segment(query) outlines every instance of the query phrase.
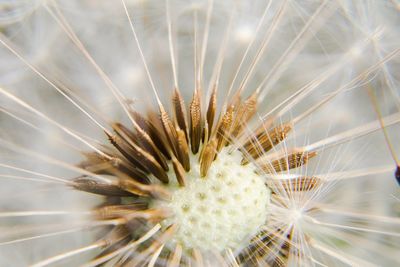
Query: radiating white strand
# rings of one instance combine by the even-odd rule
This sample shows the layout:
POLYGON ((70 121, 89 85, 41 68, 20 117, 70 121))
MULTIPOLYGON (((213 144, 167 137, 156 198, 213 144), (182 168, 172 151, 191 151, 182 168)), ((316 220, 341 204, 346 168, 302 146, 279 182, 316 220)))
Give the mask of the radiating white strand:
POLYGON ((350 266, 360 266, 373 267, 377 266, 369 262, 367 262, 359 258, 356 258, 349 255, 344 254, 342 251, 335 251, 332 249, 318 242, 315 241, 317 240, 311 239, 313 240, 309 240, 310 245, 315 248, 332 257, 337 259, 346 264, 350 266))
MULTIPOLYGON (((266 49, 279 23, 283 17, 283 15, 286 9, 287 3, 287 1, 285 0, 273 18, 271 25, 266 34, 259 49, 258 49, 254 58, 249 68, 246 72, 244 78, 241 82, 237 91, 238 95, 244 88, 246 84, 254 69, 258 63, 266 49)), ((228 91, 228 96, 230 95, 233 84, 232 84, 228 91)))
POLYGON ((175 88, 179 88, 178 83, 178 78, 176 66, 177 66, 175 59, 174 49, 172 37, 172 23, 170 11, 170 1, 168 0, 166 0, 166 16, 167 20, 168 36, 169 46, 171 62, 173 74, 174 82, 174 86, 175 88))
POLYGON ((64 184, 72 184, 72 182, 68 180, 61 178, 53 176, 48 175, 46 174, 40 173, 22 168, 17 167, 6 164, 0 163, 0 167, 6 168, 22 172, 34 175, 43 177, 51 181, 56 182, 60 182, 64 184))
POLYGON ((246 49, 237 68, 233 78, 230 84, 228 92, 229 91, 231 91, 238 76, 244 62, 247 57, 247 56, 259 33, 259 31, 262 25, 265 20, 265 18, 269 11, 272 3, 272 0, 270 0, 268 3, 268 4, 264 10, 262 17, 260 19, 249 44, 248 44, 246 49))
POLYGON ((81 142, 102 156, 108 159, 112 159, 111 158, 100 150, 95 147, 69 129, 65 127, 56 121, 50 118, 44 114, 23 101, 12 94, 8 92, 4 89, 0 87, 0 93, 4 95, 8 98, 12 100, 21 106, 36 114, 38 116, 44 119, 57 127, 62 130, 69 135, 73 137, 81 142))
POLYGON ((363 219, 367 221, 373 221, 385 224, 395 224, 400 226, 400 218, 398 217, 391 217, 378 215, 362 213, 353 211, 349 211, 344 209, 338 209, 334 207, 330 207, 329 205, 322 204, 318 204, 318 211, 323 211, 321 212, 327 213, 350 217, 353 217, 359 219, 363 219))
POLYGON ((50 216, 69 215, 87 215, 91 213, 88 211, 66 211, 60 210, 62 211, 26 211, 6 212, 0 212, 0 218, 17 217, 21 217, 40 216, 50 216))
MULTIPOLYGON (((48 135, 49 135, 47 131, 41 128, 36 126, 29 122, 16 115, 9 111, 0 107, 0 111, 8 115, 14 119, 26 125, 43 134, 48 135)), ((51 138, 53 138, 62 144, 66 146, 75 151, 79 151, 80 153, 80 149, 64 141, 63 139, 50 135, 51 138)))
POLYGON ((51 164, 53 164, 79 173, 91 177, 98 179, 108 184, 109 184, 113 183, 108 179, 106 178, 78 167, 59 160, 54 159, 36 152, 28 150, 28 149, 21 147, 16 144, 8 142, 4 140, 0 139, 0 145, 9 149, 16 152, 26 155, 32 156, 38 158, 51 164))
POLYGON ((149 81, 154 94, 159 105, 162 105, 156 89, 145 58, 142 49, 138 38, 136 32, 133 22, 130 17, 130 15, 126 5, 125 0, 121 0, 125 13, 129 22, 130 27, 141 58, 143 64, 149 81))
MULTIPOLYGON (((339 60, 327 70, 308 83, 286 99, 284 100, 274 108, 263 116, 264 119, 269 117, 278 110, 282 108, 275 117, 280 117, 300 102, 306 97, 320 85, 337 71, 347 64, 351 58, 351 52, 347 53, 339 60)), ((358 82, 367 79, 369 75, 378 69, 382 64, 391 60, 400 52, 400 49, 395 49, 385 56, 385 58, 381 61, 371 66, 365 70, 360 74, 349 82, 339 88, 329 95, 331 99, 338 94, 344 92, 350 88, 356 88, 354 85, 358 82)), ((360 49, 364 49, 371 39, 367 39, 356 46, 360 49)), ((261 95, 260 97, 261 101, 263 98, 261 95)))
POLYGON ((350 230, 362 232, 372 233, 397 237, 400 237, 400 232, 389 231, 372 229, 363 227, 352 226, 333 223, 331 223, 323 222, 317 219, 310 216, 305 216, 305 219, 317 225, 341 229, 350 230))
POLYGON ((205 57, 207 49, 208 40, 210 29, 210 25, 211 17, 213 10, 214 0, 209 0, 208 3, 207 13, 206 18, 206 22, 203 36, 202 47, 200 58, 199 75, 198 74, 199 82, 200 83, 204 82, 203 81, 203 77, 204 67, 205 57))
POLYGON ((90 245, 66 252, 47 259, 37 263, 30 266, 33 267, 42 267, 47 266, 54 263, 72 256, 80 254, 85 252, 103 247, 106 243, 104 241, 100 241, 90 245))
POLYGON ((120 91, 114 84, 111 80, 100 67, 89 53, 68 23, 58 8, 54 0, 50 0, 54 5, 55 11, 57 12, 57 16, 46 4, 45 7, 49 13, 56 21, 75 45, 76 45, 85 57, 92 65, 96 71, 100 76, 107 86, 107 87, 120 105, 125 113, 133 124, 137 127, 137 124, 133 118, 127 106, 127 102, 126 100, 120 91))
POLYGON ((12 240, 8 241, 0 242, 0 246, 12 245, 12 244, 29 241, 39 239, 56 236, 86 230, 89 228, 105 226, 113 226, 121 224, 121 219, 113 219, 115 220, 110 220, 95 222, 91 222, 88 224, 65 230, 38 235, 22 238, 12 240))
POLYGON ((284 71, 281 66, 287 66, 303 48, 309 40, 314 34, 314 31, 318 31, 320 27, 323 27, 325 21, 329 19, 332 14, 337 8, 336 4, 332 5, 333 1, 324 1, 310 17, 307 22, 290 44, 277 61, 266 76, 265 76, 258 87, 262 89, 263 93, 262 100, 264 96, 280 77, 280 74, 284 71), (310 28, 313 24, 318 16, 322 21, 311 32, 310 28), (302 43, 297 45, 301 39, 302 43), (329 2, 330 6, 326 7, 329 2))
POLYGON ((228 25, 223 38, 219 49, 218 54, 212 73, 207 90, 207 98, 208 100, 211 96, 212 90, 216 90, 217 91, 219 87, 219 82, 222 69, 222 66, 224 61, 227 48, 228 41, 232 30, 233 20, 235 18, 236 8, 236 4, 232 9, 232 10, 228 24, 228 25))
POLYGON ((133 249, 150 238, 158 232, 161 228, 160 224, 157 224, 146 233, 138 239, 129 243, 121 248, 111 253, 105 255, 87 263, 81 266, 84 267, 94 267, 111 259, 118 255, 119 255, 129 250, 133 249))
POLYGON ((150 260, 148 266, 149 267, 154 267, 161 252, 164 247, 164 244, 162 244, 153 254, 153 255, 150 260))
POLYGON ((102 125, 91 115, 85 110, 75 101, 64 92, 56 85, 51 81, 42 73, 34 66, 30 63, 23 57, 13 48, 5 42, 2 40, 3 36, 1 33, 0 38, 0 42, 10 51, 17 57, 34 72, 41 78, 45 81, 58 92, 71 103, 93 122, 104 131, 107 132, 109 131, 102 125))
POLYGON ((8 175, 0 174, 0 178, 3 178, 15 180, 19 180, 35 182, 44 183, 48 183, 59 184, 58 182, 46 180, 45 179, 41 179, 28 177, 15 175, 8 175))
MULTIPOLYGON (((332 146, 335 146, 342 143, 347 142, 350 140, 356 140, 356 139, 377 131, 381 129, 379 121, 375 121, 347 131, 346 131, 314 143, 306 146, 306 151, 311 151, 320 150, 321 147, 328 148, 332 146)), ((400 122, 400 113, 397 113, 383 118, 386 126, 390 126, 396 124, 400 122)))

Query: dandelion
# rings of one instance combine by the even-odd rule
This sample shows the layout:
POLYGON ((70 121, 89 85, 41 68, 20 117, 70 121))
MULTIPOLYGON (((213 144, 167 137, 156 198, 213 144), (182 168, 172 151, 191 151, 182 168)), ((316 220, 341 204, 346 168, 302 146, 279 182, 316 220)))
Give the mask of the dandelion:
POLYGON ((399 69, 399 6, 389 1, 177 1, 48 1, 5 2, 1 8, 1 62, 0 93, 1 148, 0 263, 6 266, 100 266, 394 266, 399 264, 398 253, 400 246, 398 133, 400 120, 399 69))

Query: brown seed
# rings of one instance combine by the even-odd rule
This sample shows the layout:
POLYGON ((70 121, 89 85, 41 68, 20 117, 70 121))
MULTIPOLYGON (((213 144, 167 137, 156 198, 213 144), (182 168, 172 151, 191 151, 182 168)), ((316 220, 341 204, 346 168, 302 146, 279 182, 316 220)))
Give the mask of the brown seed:
POLYGON ((173 167, 174 171, 178 182, 180 186, 185 186, 185 171, 181 163, 175 158, 172 159, 173 167))
POLYGON ((189 151, 188 144, 186 140, 184 132, 180 129, 177 129, 177 145, 179 158, 178 158, 183 167, 186 171, 189 171, 190 169, 190 164, 189 151))
POLYGON ((145 131, 150 135, 151 135, 151 126, 149 121, 141 115, 141 113, 135 111, 131 109, 130 108, 129 112, 131 116, 139 126, 139 127, 145 131))
MULTIPOLYGON (((148 175, 144 172, 134 166, 127 161, 123 159, 118 159, 120 160, 115 159, 113 163, 113 167, 123 173, 129 175, 130 178, 144 184, 149 184, 150 182, 148 175)), ((109 170, 108 169, 107 174, 111 174, 113 173, 109 170)))
POLYGON ((174 251, 171 254, 169 258, 167 267, 176 267, 180 266, 180 263, 182 255, 182 246, 180 244, 176 244, 174 251))
POLYGON ((201 102, 200 93, 198 89, 196 89, 191 103, 190 106, 190 131, 191 149, 194 155, 198 153, 199 149, 202 136, 202 123, 201 106, 201 102))
POLYGON ((231 105, 228 108, 222 117, 218 125, 216 134, 216 138, 218 143, 217 147, 217 151, 220 151, 225 145, 228 141, 230 137, 230 133, 232 129, 232 125, 235 108, 235 107, 231 105))
POLYGON ((281 192, 279 191, 284 190, 290 193, 290 192, 294 192, 309 191, 314 189, 320 185, 321 185, 322 181, 322 180, 317 177, 297 177, 299 178, 287 179, 283 179, 271 180, 268 184, 269 188, 274 191, 277 192, 281 192))
POLYGON ((130 232, 126 227, 122 226, 119 226, 115 227, 102 239, 105 243, 104 247, 108 248, 109 247, 121 241, 130 235, 130 232))
POLYGON ((131 139, 127 138, 120 142, 119 148, 123 148, 125 157, 133 158, 136 162, 140 162, 139 164, 161 181, 168 184, 168 176, 163 168, 156 160, 151 154, 143 149, 131 139), (127 143, 130 146, 122 146, 127 143))
POLYGON ((157 146, 157 147, 163 154, 167 159, 170 159, 170 154, 168 148, 167 141, 165 138, 164 133, 162 129, 162 126, 158 127, 158 125, 160 122, 159 118, 157 114, 153 112, 149 112, 148 117, 148 119, 145 118, 140 114, 134 111, 130 111, 131 114, 137 123, 142 129, 146 131, 153 141, 157 146))
POLYGON ((247 123, 254 115, 256 113, 258 101, 258 93, 257 91, 250 96, 242 103, 240 103, 234 119, 232 134, 233 137, 237 137, 242 131, 244 127, 247 123))
MULTIPOLYGON (((216 84, 213 89, 212 93, 209 100, 207 111, 207 119, 208 129, 208 133, 211 133, 215 117, 215 115, 217 107, 217 99, 216 92, 217 94, 217 89, 216 84)), ((208 141, 207 139, 206 141, 208 141)))
POLYGON ((211 166, 212 162, 214 161, 217 150, 217 143, 216 139, 212 139, 204 148, 201 154, 200 161, 200 171, 201 177, 205 177, 206 176, 208 171, 211 166))
POLYGON ((72 186, 76 189, 78 190, 96 194, 108 196, 119 196, 121 197, 126 196, 131 196, 131 193, 128 192, 123 190, 117 186, 112 184, 109 184, 95 180, 91 178, 85 177, 78 177, 72 180, 73 183, 72 186))
POLYGON ((120 218, 127 216, 138 211, 146 208, 146 206, 144 205, 140 205, 131 204, 127 205, 111 205, 103 206, 94 210, 94 213, 97 218, 101 220, 120 218))
POLYGON ((121 176, 119 180, 118 178, 117 186, 124 190, 129 192, 133 194, 138 196, 142 196, 147 197, 151 195, 149 191, 147 189, 143 184, 137 182, 130 179, 129 178, 122 175, 122 178, 121 176))
POLYGON ((177 133, 175 128, 168 114, 165 110, 163 106, 159 106, 160 112, 160 118, 164 131, 164 133, 172 150, 174 154, 178 157, 178 150, 177 137, 177 133))
POLYGON ((169 211, 164 209, 148 209, 144 210, 140 210, 135 212, 131 212, 131 213, 124 216, 127 221, 135 220, 139 219, 143 219, 149 222, 150 223, 157 223, 171 215, 169 211))
POLYGON ((116 123, 112 125, 114 130, 125 142, 129 143, 134 142, 138 145, 144 150, 153 156, 163 168, 166 171, 168 171, 168 166, 166 160, 162 154, 156 146, 150 137, 142 128, 136 127, 136 133, 132 132, 120 123, 116 123))
POLYGON ((263 127, 256 130, 255 134, 248 139, 245 143, 243 147, 245 151, 247 157, 242 160, 242 164, 249 163, 247 158, 249 156, 253 159, 257 159, 265 153, 269 151, 285 139, 288 133, 292 128, 291 124, 287 123, 276 127, 269 131, 266 131, 263 127))
POLYGON ((204 127, 203 129, 202 142, 204 146, 209 140, 209 130, 207 121, 204 121, 204 127))
POLYGON ((281 172, 300 167, 301 166, 307 164, 308 160, 313 157, 316 156, 317 153, 313 151, 312 152, 302 151, 300 152, 296 152, 289 154, 289 155, 276 160, 265 162, 265 160, 262 160, 261 164, 261 168, 264 172, 271 173, 276 173, 281 172))
POLYGON ((186 140, 187 142, 189 141, 188 136, 188 126, 186 116, 186 109, 184 101, 180 93, 179 89, 175 88, 172 98, 173 107, 174 107, 175 120, 178 127, 184 131, 186 140))
POLYGON ((128 175, 132 178, 142 183, 148 184, 150 182, 148 178, 146 173, 141 170, 137 168, 123 157, 119 157, 108 152, 112 160, 102 158, 96 153, 83 153, 87 159, 80 164, 78 166, 95 174, 108 175, 112 175, 112 170, 116 169, 128 175))
POLYGON ((110 142, 127 160, 136 167, 145 172, 149 172, 145 165, 140 161, 140 157, 138 160, 136 153, 133 149, 132 146, 130 146, 120 138, 114 135, 111 135, 113 136, 107 134, 108 138, 110 142))
POLYGON ((136 195, 140 196, 151 197, 149 196, 154 197, 158 199, 169 200, 171 196, 169 192, 163 187, 159 185, 155 184, 147 185, 139 183, 133 180, 129 179, 129 177, 122 174, 119 174, 118 186, 122 189, 136 195))

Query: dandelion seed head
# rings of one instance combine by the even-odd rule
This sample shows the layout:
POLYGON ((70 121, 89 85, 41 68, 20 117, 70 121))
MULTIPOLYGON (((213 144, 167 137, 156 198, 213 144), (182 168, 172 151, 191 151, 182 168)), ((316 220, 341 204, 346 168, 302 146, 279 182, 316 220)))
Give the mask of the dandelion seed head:
POLYGON ((1 56, 0 71, 0 165, 1 191, 0 212, 0 266, 25 266, 36 262, 40 266, 66 265, 115 266, 364 266, 371 264, 397 267, 400 229, 398 191, 399 169, 395 170, 387 144, 393 141, 393 155, 398 155, 399 107, 399 11, 395 1, 306 1, 126 0, 114 2, 107 0, 56 0, 18 1, 6 0, 7 11, 0 14, 1 56), (371 87, 376 96, 378 105, 374 106, 365 87, 371 87), (383 139, 381 128, 386 128, 388 137, 383 139), (12 54, 7 44, 17 52, 12 54))

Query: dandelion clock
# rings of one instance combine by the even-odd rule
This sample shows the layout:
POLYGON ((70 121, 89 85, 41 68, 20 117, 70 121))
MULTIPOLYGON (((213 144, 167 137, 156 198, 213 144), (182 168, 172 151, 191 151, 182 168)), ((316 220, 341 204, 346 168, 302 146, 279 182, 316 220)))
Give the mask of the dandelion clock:
POLYGON ((395 1, 316 1, 164 0, 77 1, 51 0, 21 1, 6 0, 0 7, 0 266, 398 266, 400 246, 400 89, 400 4, 395 1))

